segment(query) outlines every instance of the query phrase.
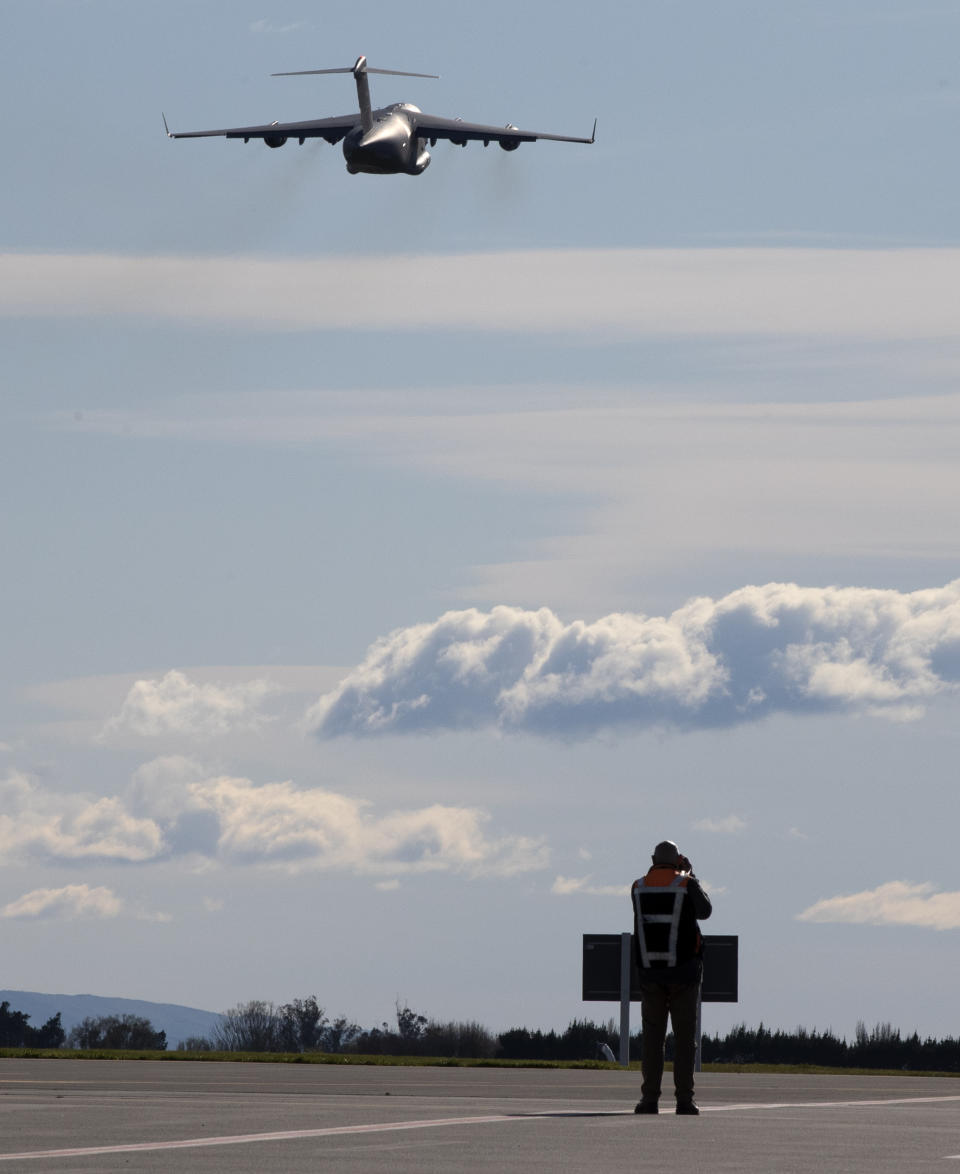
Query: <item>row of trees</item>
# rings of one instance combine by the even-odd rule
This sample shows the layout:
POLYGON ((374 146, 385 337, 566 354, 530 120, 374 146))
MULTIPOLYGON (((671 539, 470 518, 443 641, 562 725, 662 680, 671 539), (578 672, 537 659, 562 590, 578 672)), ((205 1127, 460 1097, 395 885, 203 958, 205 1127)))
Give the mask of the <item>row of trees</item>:
POLYGON ((476 1022, 446 1023, 430 1020, 398 1002, 395 1027, 386 1022, 366 1030, 342 1016, 330 1020, 313 995, 278 1006, 264 1001, 249 1001, 226 1011, 209 1037, 185 1039, 177 1047, 181 1050, 243 1051, 285 1053, 320 1052, 332 1054, 455 1056, 467 1058, 486 1058, 497 1054, 498 1039, 476 1022))
MULTIPOLYGON (((387 1023, 365 1030, 342 1018, 329 1022, 314 996, 278 1007, 262 1002, 244 1003, 225 1013, 222 1024, 209 1040, 184 1041, 179 1047, 222 1050, 290 1052, 311 1051, 518 1060, 579 1060, 600 1058, 604 1043, 618 1055, 619 1037, 614 1019, 601 1024, 587 1019, 573 1020, 563 1032, 514 1028, 495 1035, 476 1022, 442 1022, 430 1019, 397 1002, 395 1026, 387 1023)), ((709 1063, 801 1064, 838 1067, 960 1071, 960 1038, 921 1039, 917 1033, 905 1037, 888 1022, 868 1029, 861 1021, 851 1042, 829 1030, 821 1032, 800 1027, 791 1032, 738 1025, 724 1035, 702 1037, 702 1059, 709 1063)), ((641 1033, 631 1036, 630 1059, 640 1059, 641 1033)), ((673 1036, 666 1036, 667 1060, 673 1058, 673 1036)))
MULTIPOLYGON (((474 1021, 434 1021, 397 1001, 395 1022, 364 1029, 342 1016, 330 1019, 313 995, 277 1006, 266 1001, 249 1001, 226 1011, 209 1037, 187 1039, 178 1044, 178 1050, 278 1053, 348 1053, 366 1055, 402 1055, 511 1060, 579 1060, 600 1058, 604 1043, 617 1055, 619 1040, 615 1021, 573 1020, 563 1032, 514 1028, 496 1035, 474 1021)), ((738 1025, 724 1035, 702 1036, 702 1058, 705 1063, 756 1063, 960 1072, 960 1038, 922 1039, 916 1032, 905 1037, 888 1022, 869 1028, 861 1021, 851 1042, 832 1033, 798 1027, 792 1032, 738 1025)), ((165 1050, 167 1037, 145 1018, 129 1015, 88 1018, 65 1033, 59 1012, 40 1027, 31 1027, 28 1014, 12 1010, 7 1001, 0 1003, 0 1047, 165 1050)), ((630 1038, 630 1059, 640 1059, 641 1036, 639 1032, 630 1038)), ((666 1059, 673 1059, 673 1036, 667 1035, 666 1059)))
POLYGON ((942 1071, 960 1071, 960 1038, 921 1038, 917 1032, 905 1037, 889 1023, 879 1023, 869 1030, 861 1020, 857 1026, 853 1041, 838 1037, 830 1030, 820 1032, 799 1027, 792 1032, 772 1031, 761 1025, 755 1029, 749 1029, 743 1023, 722 1037, 703 1035, 702 1052, 704 1062, 729 1063, 805 1064, 820 1066, 942 1071))
MULTIPOLYGON (((219 1050, 296 1052, 311 1051, 518 1060, 579 1060, 600 1058, 604 1043, 617 1055, 620 1041, 615 1021, 599 1023, 586 1019, 573 1020, 563 1032, 514 1028, 495 1035, 475 1021, 445 1022, 430 1019, 397 1002, 395 1022, 364 1030, 343 1018, 329 1021, 313 996, 278 1007, 262 1002, 244 1003, 225 1013, 220 1027, 209 1040, 183 1041, 182 1048, 198 1047, 219 1050)), ((709 1063, 801 1064, 838 1067, 960 1071, 960 1038, 921 1039, 917 1033, 905 1037, 888 1022, 869 1029, 860 1021, 851 1042, 832 1033, 798 1027, 791 1032, 738 1025, 724 1035, 702 1035, 702 1059, 709 1063)), ((638 1031, 630 1040, 630 1059, 640 1059, 641 1035, 638 1031)), ((673 1058, 673 1036, 666 1036, 667 1060, 673 1058)))
POLYGON ((165 1030, 155 1031, 151 1022, 143 1017, 132 1015, 88 1017, 69 1031, 66 1041, 68 1048, 86 1050, 102 1049, 121 1050, 165 1050, 167 1046, 165 1030))
POLYGON ((30 1015, 19 1011, 11 1010, 9 1001, 0 1002, 0 1047, 23 1047, 60 1048, 65 1042, 65 1032, 62 1026, 60 1012, 53 1016, 40 1027, 32 1027, 29 1023, 30 1015))
POLYGON ((155 1031, 148 1019, 132 1015, 92 1017, 86 1018, 67 1033, 62 1026, 60 1011, 36 1029, 29 1024, 30 1014, 12 1010, 7 1000, 0 1004, 0 1047, 18 1048, 23 1047, 53 1049, 65 1046, 72 1049, 163 1050, 167 1047, 165 1031, 155 1031))

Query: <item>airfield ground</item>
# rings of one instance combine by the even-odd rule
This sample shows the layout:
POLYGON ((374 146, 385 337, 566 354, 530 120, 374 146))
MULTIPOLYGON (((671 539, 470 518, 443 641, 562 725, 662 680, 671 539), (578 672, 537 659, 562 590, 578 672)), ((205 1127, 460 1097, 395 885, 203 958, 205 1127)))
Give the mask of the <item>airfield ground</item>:
POLYGON ((640 1077, 634 1071, 383 1067, 5 1059, 0 1060, 0 1169, 32 1171, 343 1171, 436 1174, 441 1172, 670 1170, 792 1174, 810 1171, 960 1171, 960 1078, 704 1073, 698 1083, 701 1117, 638 1117, 632 1113, 640 1077))

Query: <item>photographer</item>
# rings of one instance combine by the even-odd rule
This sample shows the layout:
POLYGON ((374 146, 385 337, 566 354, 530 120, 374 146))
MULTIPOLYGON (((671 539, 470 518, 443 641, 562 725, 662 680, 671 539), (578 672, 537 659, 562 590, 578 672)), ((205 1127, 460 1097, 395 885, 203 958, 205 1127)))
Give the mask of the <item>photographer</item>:
POLYGON ((642 1076, 641 1099, 634 1112, 642 1114, 658 1114, 664 1061, 664 1045, 669 1015, 675 1039, 674 1080, 677 1114, 698 1116, 699 1110, 694 1098, 694 1076, 697 1013, 702 976, 702 938, 696 921, 710 917, 712 904, 696 879, 691 864, 672 841, 662 841, 654 850, 651 869, 631 886, 636 953, 640 968, 642 1023, 642 1076))

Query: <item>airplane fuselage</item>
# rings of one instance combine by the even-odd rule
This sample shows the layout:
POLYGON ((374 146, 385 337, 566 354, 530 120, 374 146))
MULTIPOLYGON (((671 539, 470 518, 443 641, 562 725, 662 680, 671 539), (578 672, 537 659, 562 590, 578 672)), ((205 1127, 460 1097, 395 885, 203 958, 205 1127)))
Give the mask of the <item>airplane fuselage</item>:
POLYGON ((366 130, 361 122, 348 132, 343 141, 343 153, 349 173, 395 174, 402 173, 418 176, 429 165, 431 157, 425 146, 425 140, 418 136, 411 114, 420 112, 418 108, 407 103, 398 103, 372 112, 372 125, 366 130))

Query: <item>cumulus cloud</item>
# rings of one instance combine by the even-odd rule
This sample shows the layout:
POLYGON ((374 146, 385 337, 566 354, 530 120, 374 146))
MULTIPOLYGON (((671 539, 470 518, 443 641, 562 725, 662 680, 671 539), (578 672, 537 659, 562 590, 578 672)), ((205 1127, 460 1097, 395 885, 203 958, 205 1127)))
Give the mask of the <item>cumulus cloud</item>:
POLYGON ((533 611, 504 606, 448 612, 435 621, 397 630, 372 645, 364 661, 308 712, 307 723, 322 737, 497 727, 549 736, 588 737, 604 729, 670 726, 686 729, 729 726, 777 713, 867 713, 901 720, 918 715, 924 702, 960 683, 960 582, 908 593, 868 588, 818 588, 779 583, 744 587, 718 600, 696 597, 666 618, 616 612, 593 622, 563 622, 549 609, 533 611))
POLYGON ((139 863, 155 858, 164 849, 163 832, 152 819, 138 818, 119 798, 53 794, 20 772, 12 772, 0 784, 4 808, 0 818, 0 862, 28 859, 39 859, 58 862, 99 861, 139 863))
POLYGON ((879 886, 875 889, 820 900, 796 916, 798 920, 810 922, 851 924, 912 926, 940 930, 960 928, 960 892, 937 892, 934 884, 893 881, 879 886))
POLYGON ((555 895, 563 896, 576 895, 606 896, 627 897, 630 892, 630 886, 625 884, 615 885, 595 885, 590 883, 592 878, 588 875, 584 877, 566 877, 558 874, 551 887, 551 892, 555 895))
POLYGON ((393 812, 379 818, 372 815, 364 801, 318 788, 299 791, 290 781, 257 785, 243 778, 220 777, 191 785, 193 803, 200 809, 215 814, 219 827, 218 850, 221 858, 242 863, 280 864, 292 868, 335 868, 363 872, 413 872, 462 870, 473 873, 508 875, 545 865, 545 849, 540 841, 524 837, 488 840, 483 829, 490 817, 478 809, 436 805, 417 810, 393 812))
POLYGON ((148 738, 172 735, 200 738, 221 736, 231 732, 256 728, 266 720, 258 706, 276 687, 262 679, 233 685, 195 682, 179 671, 171 670, 161 678, 139 680, 131 687, 118 713, 107 721, 101 736, 103 740, 130 735, 148 738))
POLYGON ((747 826, 746 821, 737 815, 730 815, 722 818, 704 818, 695 822, 693 826, 695 830, 703 831, 708 833, 729 834, 734 834, 744 830, 747 826))
POLYGON ((23 775, 10 775, 1 785, 8 809, 0 818, 0 862, 33 859, 63 862, 93 859, 137 863, 184 856, 224 863, 281 867, 290 871, 325 869, 391 875, 437 871, 506 876, 546 866, 548 855, 543 840, 520 836, 493 837, 488 833, 489 815, 482 809, 438 804, 376 815, 365 801, 320 788, 299 788, 289 781, 258 784, 246 778, 208 774, 192 759, 170 755, 139 768, 124 795, 108 798, 48 793, 23 775))
POLYGON ((76 884, 54 889, 44 888, 33 890, 4 906, 0 911, 0 917, 7 919, 20 918, 46 918, 68 920, 79 918, 114 918, 122 911, 123 903, 109 888, 103 887, 92 888, 85 884, 76 884))

